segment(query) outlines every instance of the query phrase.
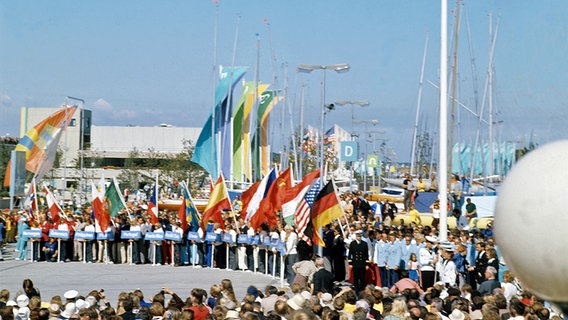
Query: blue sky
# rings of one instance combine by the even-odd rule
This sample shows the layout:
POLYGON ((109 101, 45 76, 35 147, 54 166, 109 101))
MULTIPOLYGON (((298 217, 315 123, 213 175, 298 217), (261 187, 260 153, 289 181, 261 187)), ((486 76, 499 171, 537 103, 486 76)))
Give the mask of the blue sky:
MULTIPOLYGON (((429 39, 422 92, 420 127, 437 133, 438 92, 428 81, 438 83, 439 66, 440 2, 436 0, 299 1, 220 0, 217 8, 211 0, 179 1, 41 1, 0 1, 0 133, 18 136, 19 107, 53 107, 64 103, 66 96, 80 97, 86 101, 86 107, 93 110, 93 124, 98 125, 128 125, 153 126, 166 123, 178 126, 201 126, 209 114, 213 98, 213 55, 215 50, 217 64, 251 66, 245 79, 254 80, 257 33, 260 38, 260 80, 271 84, 276 74, 279 90, 288 82, 289 102, 294 124, 298 125, 300 86, 305 83, 305 124, 319 128, 321 111, 320 86, 321 72, 295 73, 297 64, 350 64, 351 70, 341 75, 331 71, 326 74, 326 104, 338 100, 368 100, 372 104, 367 108, 355 108, 355 119, 378 119, 381 123, 374 129, 386 129, 387 143, 400 161, 408 161, 417 104, 420 72, 427 34, 429 39), (213 46, 216 9, 218 13, 216 51, 213 46)), ((530 1, 504 1, 476 0, 463 3, 458 44, 458 98, 472 110, 480 110, 481 103, 475 106, 473 79, 477 77, 479 102, 483 95, 489 56, 489 13, 493 18, 493 31, 500 20, 494 59, 495 73, 494 95, 495 121, 502 121, 498 131, 501 140, 544 143, 568 137, 568 19, 568 6, 564 0, 530 1), (477 70, 472 73, 472 60, 477 70)), ((457 114, 456 140, 468 142, 474 139, 477 120, 462 109, 457 114)), ((350 107, 339 107, 326 117, 326 129, 335 123, 350 130, 350 107)), ((284 108, 288 105, 281 104, 274 111, 273 125, 278 128, 284 108)), ((449 36, 454 34, 454 19, 450 11, 449 36)), ((274 133, 274 146, 282 145, 281 135, 274 133)), ((355 131, 362 133, 365 125, 355 124, 355 131)), ((455 1, 449 1, 449 10, 455 10, 455 1)), ((290 120, 284 119, 286 133, 290 120)), ((455 42, 450 38, 450 54, 455 42)))

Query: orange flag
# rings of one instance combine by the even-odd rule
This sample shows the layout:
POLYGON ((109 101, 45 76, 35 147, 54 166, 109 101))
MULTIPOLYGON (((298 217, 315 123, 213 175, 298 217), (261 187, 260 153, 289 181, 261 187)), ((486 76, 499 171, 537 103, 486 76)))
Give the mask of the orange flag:
POLYGON ((204 231, 209 220, 220 223, 222 229, 224 229, 224 223, 223 218, 221 212, 224 209, 231 209, 231 204, 225 184, 224 177, 220 175, 211 193, 209 200, 202 217, 201 225, 204 231))

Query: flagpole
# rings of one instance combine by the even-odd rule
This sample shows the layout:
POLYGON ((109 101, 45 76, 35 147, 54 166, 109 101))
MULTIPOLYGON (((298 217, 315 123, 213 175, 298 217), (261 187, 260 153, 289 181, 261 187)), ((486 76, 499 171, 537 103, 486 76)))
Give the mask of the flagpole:
POLYGON ((159 218, 159 184, 158 186, 159 180, 159 170, 156 170, 156 171, 155 190, 153 191, 157 194, 155 195, 156 199, 156 214, 159 218))

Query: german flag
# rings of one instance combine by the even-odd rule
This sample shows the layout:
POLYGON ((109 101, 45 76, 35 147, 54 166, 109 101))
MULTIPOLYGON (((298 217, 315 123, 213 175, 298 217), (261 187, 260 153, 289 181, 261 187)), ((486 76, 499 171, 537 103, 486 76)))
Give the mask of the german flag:
POLYGON ((312 240, 315 245, 325 246, 320 233, 320 228, 345 215, 341 207, 336 194, 333 181, 331 179, 318 194, 314 202, 311 213, 311 220, 313 228, 313 235, 312 240))

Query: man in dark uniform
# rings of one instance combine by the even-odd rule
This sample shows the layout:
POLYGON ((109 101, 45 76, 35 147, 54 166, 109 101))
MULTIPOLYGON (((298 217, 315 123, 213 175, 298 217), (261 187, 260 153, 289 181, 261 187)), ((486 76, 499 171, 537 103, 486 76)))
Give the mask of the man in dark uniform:
POLYGON ((366 242, 362 240, 362 230, 355 231, 355 240, 350 243, 348 261, 352 267, 354 283, 357 292, 363 291, 365 284, 365 277, 366 267, 369 262, 369 257, 368 246, 366 242))

